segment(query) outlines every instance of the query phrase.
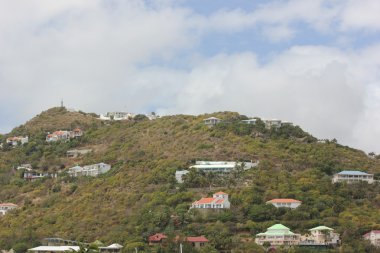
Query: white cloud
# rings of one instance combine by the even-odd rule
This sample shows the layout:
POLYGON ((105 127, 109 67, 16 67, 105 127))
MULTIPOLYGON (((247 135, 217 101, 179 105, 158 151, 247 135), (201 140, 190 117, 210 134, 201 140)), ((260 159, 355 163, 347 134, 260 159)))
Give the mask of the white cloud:
POLYGON ((363 29, 369 32, 376 32, 380 30, 380 1, 376 0, 363 0, 359 1, 355 0, 350 0, 346 2, 341 14, 340 18, 341 22, 341 28, 344 30, 359 29, 363 29))

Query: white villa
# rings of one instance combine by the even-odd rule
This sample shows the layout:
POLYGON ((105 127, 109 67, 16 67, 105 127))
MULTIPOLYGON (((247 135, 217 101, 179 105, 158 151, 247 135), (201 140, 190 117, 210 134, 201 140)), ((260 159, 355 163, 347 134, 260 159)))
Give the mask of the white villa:
POLYGON ((298 200, 292 199, 273 199, 268 201, 267 200, 266 204, 271 204, 275 206, 277 208, 283 207, 290 208, 294 209, 301 205, 302 202, 298 200))
POLYGON ((183 183, 183 176, 189 173, 189 171, 187 170, 178 170, 180 171, 176 171, 175 176, 177 182, 179 183, 183 183))
POLYGON ((85 176, 91 176, 95 177, 101 174, 103 174, 107 172, 111 169, 111 165, 103 163, 97 163, 99 164, 88 165, 83 167, 79 166, 75 166, 71 168, 69 168, 68 172, 70 176, 74 177, 85 176))
POLYGON ((128 120, 133 119, 133 118, 135 115, 131 113, 125 112, 119 112, 115 111, 117 112, 107 112, 105 115, 101 114, 100 117, 101 120, 113 120, 117 121, 122 120, 128 120))
POLYGON ((75 138, 79 137, 83 135, 83 131, 81 129, 77 128, 72 131, 65 131, 67 130, 61 131, 63 130, 56 131, 50 134, 50 133, 47 134, 46 139, 47 142, 54 142, 62 140, 67 141, 73 138, 75 138))
POLYGON ((263 119, 262 121, 264 122, 265 126, 267 129, 271 129, 273 126, 273 128, 277 128, 281 127, 282 123, 282 121, 277 119, 263 119))
POLYGON ((24 144, 28 143, 29 139, 28 136, 22 137, 24 136, 13 136, 15 137, 10 137, 6 139, 6 142, 7 144, 12 146, 16 146, 20 143, 21 145, 24 144))
POLYGON ((228 199, 228 194, 223 192, 218 192, 212 195, 214 196, 211 198, 201 198, 200 200, 193 202, 191 208, 206 209, 229 209, 230 207, 230 203, 228 199))
POLYGON ((207 172, 220 173, 228 173, 235 169, 238 166, 244 166, 244 170, 247 170, 257 166, 260 162, 244 162, 244 164, 241 162, 221 161, 197 161, 195 165, 189 167, 190 169, 193 168, 199 171, 207 172))
POLYGON ((327 245, 331 245, 335 246, 340 244, 340 238, 339 234, 332 232, 335 230, 334 229, 324 226, 319 226, 308 230, 311 232, 309 234, 301 237, 301 240, 300 245, 308 246, 327 245))
POLYGON ((370 243, 376 247, 380 247, 380 230, 373 230, 369 232, 364 235, 363 238, 370 241, 370 243))
POLYGON ((209 126, 213 126, 222 122, 222 120, 218 118, 214 117, 209 117, 211 118, 204 119, 203 121, 205 125, 209 126))
POLYGON ((0 216, 4 215, 11 210, 18 208, 18 205, 11 203, 0 203, 0 216))
POLYGON ((63 252, 61 253, 70 252, 77 252, 80 250, 80 246, 39 246, 34 248, 28 249, 28 252, 39 253, 58 253, 63 252))
POLYGON ((296 234, 290 231, 290 229, 285 226, 281 224, 276 224, 270 227, 269 227, 265 233, 260 233, 256 235, 256 237, 255 241, 257 244, 262 245, 266 242, 269 242, 271 246, 282 245, 298 245, 300 241, 300 234, 296 234))
POLYGON ((256 119, 252 118, 254 119, 242 120, 243 123, 248 124, 252 124, 252 125, 256 124, 257 119, 256 119))
POLYGON ((349 183, 353 183, 361 181, 365 181, 369 184, 372 184, 374 181, 374 175, 359 171, 342 171, 333 175, 332 183, 345 182, 349 183))

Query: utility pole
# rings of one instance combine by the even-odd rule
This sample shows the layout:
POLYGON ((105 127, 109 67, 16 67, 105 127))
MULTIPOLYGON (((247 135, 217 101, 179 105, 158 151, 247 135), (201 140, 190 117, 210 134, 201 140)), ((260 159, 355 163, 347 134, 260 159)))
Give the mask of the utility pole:
POLYGON ((182 253, 182 243, 180 243, 180 253, 182 253))

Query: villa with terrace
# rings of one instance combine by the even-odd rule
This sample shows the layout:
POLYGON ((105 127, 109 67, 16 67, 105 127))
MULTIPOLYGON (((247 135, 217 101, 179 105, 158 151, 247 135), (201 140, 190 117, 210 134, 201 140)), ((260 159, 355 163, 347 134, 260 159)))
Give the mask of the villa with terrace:
POLYGON ((262 245, 266 242, 270 243, 271 246, 290 245, 297 245, 299 244, 301 235, 293 233, 289 228, 281 224, 276 224, 268 228, 266 232, 257 234, 256 237, 255 242, 260 245, 262 245))
POLYGON ((319 226, 308 230, 311 231, 309 232, 311 233, 301 237, 301 240, 300 245, 305 246, 325 246, 327 245, 336 246, 340 244, 340 238, 339 234, 335 233, 334 229, 324 226, 319 226))
POLYGON ((342 171, 333 175, 332 183, 338 183, 342 182, 353 183, 364 181, 368 183, 368 184, 372 184, 374 181, 374 176, 373 174, 369 174, 361 171, 342 171))
POLYGON ((230 207, 230 203, 228 199, 228 194, 223 192, 218 192, 214 194, 213 193, 213 197, 205 198, 201 198, 200 200, 193 202, 191 208, 204 209, 229 209, 230 207))

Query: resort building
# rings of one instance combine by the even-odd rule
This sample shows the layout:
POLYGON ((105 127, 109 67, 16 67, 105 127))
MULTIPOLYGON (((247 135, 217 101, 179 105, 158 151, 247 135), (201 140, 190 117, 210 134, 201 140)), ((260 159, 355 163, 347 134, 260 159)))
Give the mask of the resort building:
POLYGON ((179 183, 183 183, 183 176, 189 173, 189 171, 187 170, 179 170, 181 171, 176 171, 175 176, 177 182, 179 183))
POLYGON ((71 168, 69 168, 68 172, 70 176, 74 177, 85 176, 91 176, 95 177, 101 174, 103 174, 107 172, 111 169, 111 165, 103 163, 97 163, 99 164, 88 165, 83 167, 79 166, 75 166, 71 168))
POLYGON ((334 229, 324 226, 319 226, 308 230, 311 232, 309 234, 301 237, 301 240, 300 245, 307 246, 320 246, 329 245, 336 246, 340 244, 340 238, 339 234, 335 233, 334 234, 334 229))
POLYGON ((333 176, 332 182, 335 183, 343 182, 352 183, 363 181, 367 182, 368 184, 372 184, 374 181, 374 176, 373 174, 369 174, 361 171, 341 171, 333 176))
POLYGON ((363 237, 365 240, 369 240, 371 244, 375 246, 376 247, 380 247, 380 230, 373 230, 369 232, 364 235, 363 237))
POLYGON ((242 162, 221 161, 197 161, 195 165, 189 167, 190 169, 194 168, 198 171, 208 172, 217 173, 229 173, 233 170, 238 166, 243 166, 243 170, 247 170, 257 166, 260 162, 246 162, 242 163, 242 162))
POLYGON ((255 242, 260 245, 262 245, 266 242, 270 243, 271 246, 284 245, 298 245, 300 241, 300 234, 296 234, 290 231, 290 229, 285 226, 281 224, 276 224, 270 227, 269 227, 265 233, 260 233, 256 235, 256 237, 255 242))
POLYGON ((211 118, 204 119, 203 121, 205 125, 209 126, 213 126, 222 122, 222 120, 218 118, 214 117, 209 117, 211 118))
POLYGON ((205 198, 201 198, 200 200, 193 202, 191 208, 206 209, 229 209, 230 207, 230 203, 228 199, 228 194, 223 192, 218 192, 214 194, 213 193, 213 197, 205 198))
POLYGON ((266 204, 271 204, 275 206, 277 208, 284 207, 288 208, 292 208, 292 209, 296 208, 301 205, 302 202, 298 200, 292 199, 273 199, 268 201, 267 200, 266 204))
POLYGON ((0 216, 4 215, 8 212, 14 209, 18 208, 18 205, 11 203, 0 203, 0 216))

